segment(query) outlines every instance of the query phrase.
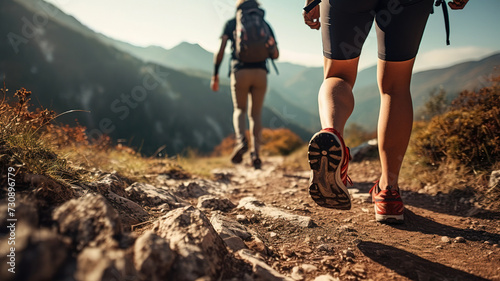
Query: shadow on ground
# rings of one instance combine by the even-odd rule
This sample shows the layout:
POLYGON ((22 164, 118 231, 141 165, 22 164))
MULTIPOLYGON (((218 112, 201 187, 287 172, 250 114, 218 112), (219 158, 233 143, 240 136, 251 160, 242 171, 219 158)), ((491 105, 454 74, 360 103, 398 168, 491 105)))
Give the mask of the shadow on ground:
POLYGON ((398 225, 390 225, 393 227, 401 230, 419 232, 425 234, 444 236, 454 237, 461 236, 470 241, 488 241, 486 240, 500 241, 500 234, 487 232, 488 231, 469 229, 463 229, 450 226, 442 224, 425 217, 416 214, 409 209, 405 209, 405 223, 398 225))
POLYGON ((363 241, 358 244, 359 250, 366 256, 375 262, 404 276, 411 280, 468 280, 488 280, 472 274, 443 265, 439 263, 433 262, 406 251, 390 246, 375 242, 363 241))
MULTIPOLYGON (((426 209, 431 211, 451 215, 496 220, 500 220, 500 212, 483 209, 475 207, 472 208, 467 205, 458 203, 459 199, 450 195, 442 194, 435 196, 427 194, 423 194, 407 190, 403 190, 402 195, 405 205, 426 209)), ((353 187, 364 193, 368 193, 373 185, 371 182, 355 182, 353 187)))

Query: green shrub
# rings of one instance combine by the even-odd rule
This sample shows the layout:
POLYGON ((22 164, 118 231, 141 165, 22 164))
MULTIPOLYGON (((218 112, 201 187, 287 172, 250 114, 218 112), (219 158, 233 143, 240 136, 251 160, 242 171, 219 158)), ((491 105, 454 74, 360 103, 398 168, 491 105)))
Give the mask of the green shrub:
POLYGON ((447 111, 449 106, 448 102, 446 99, 446 92, 443 88, 438 90, 436 89, 430 92, 429 97, 425 104, 417 111, 417 120, 429 120, 435 116, 441 115, 447 111))

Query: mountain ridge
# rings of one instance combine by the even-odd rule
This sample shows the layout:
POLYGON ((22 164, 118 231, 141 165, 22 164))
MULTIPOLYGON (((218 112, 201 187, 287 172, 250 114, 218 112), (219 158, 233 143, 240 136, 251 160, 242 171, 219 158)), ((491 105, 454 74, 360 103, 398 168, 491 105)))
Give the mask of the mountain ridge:
MULTIPOLYGON (((158 46, 140 47, 106 37, 79 23, 77 19, 64 13, 51 4, 38 0, 16 0, 4 2, 20 4, 30 12, 24 14, 28 19, 41 10, 46 12, 50 19, 83 36, 82 45, 89 46, 88 42, 103 45, 101 51, 111 56, 118 56, 130 66, 139 69, 139 75, 145 75, 140 70, 155 68, 157 64, 164 71, 180 74, 184 82, 176 86, 176 95, 195 90, 205 102, 206 95, 221 97, 209 91, 209 80, 213 66, 213 54, 196 44, 183 42, 167 50, 158 46), (198 86, 194 90, 190 84, 194 84, 198 86), (187 82, 195 78, 196 83, 187 82)), ((290 126, 305 140, 309 139, 309 134, 320 129, 320 125, 317 110, 317 93, 324 77, 321 67, 308 67, 286 62, 276 62, 281 73, 277 76, 272 69, 269 78, 269 89, 265 102, 268 119, 264 125, 272 126, 278 117, 282 126, 290 126)), ((472 89, 486 83, 485 77, 492 73, 494 66, 500 65, 499 55, 494 55, 476 62, 467 62, 441 69, 416 72, 413 77, 412 90, 415 108, 423 104, 432 90, 442 87, 448 91, 450 99, 464 89, 472 89)), ((60 94, 50 97, 49 103, 67 104, 62 110, 71 109, 69 104, 74 103, 81 104, 83 109, 88 109, 89 105, 96 96, 113 88, 122 88, 121 92, 129 92, 137 85, 131 85, 127 88, 115 85, 123 82, 110 83, 112 72, 97 76, 94 72, 100 67, 90 53, 85 59, 81 58, 78 63, 85 65, 92 64, 92 67, 85 67, 86 71, 73 65, 59 64, 62 73, 75 73, 65 82, 55 76, 51 78, 60 83, 74 83, 69 89, 60 89, 57 85, 45 88, 60 94), (90 84, 93 79, 108 79, 107 86, 90 84)), ((376 81, 376 67, 372 66, 359 72, 354 90, 356 105, 348 124, 355 123, 368 130, 374 130, 378 114, 379 96, 376 81)), ((52 59, 57 52, 57 47, 42 37, 42 41, 35 38, 29 41, 33 47, 43 54, 45 60, 52 59)), ((221 72, 222 93, 225 98, 229 97, 229 83, 226 77, 228 54, 222 65, 221 72)), ((115 65, 114 70, 116 77, 126 77, 120 81, 140 81, 135 75, 123 69, 117 69, 115 65)), ((232 132, 230 123, 220 115, 217 122, 224 122, 223 131, 225 135, 232 132)), ((85 117, 91 129, 98 127, 94 113, 90 116, 85 117)), ((31 65, 27 75, 47 71, 36 65, 31 65)), ((200 133, 192 131, 190 145, 197 146, 200 133)), ((150 126, 160 128, 163 121, 157 120, 150 126)), ((230 117, 230 104, 227 100, 220 104, 228 104, 228 109, 223 110, 230 117)), ((119 92, 114 97, 106 102, 111 103, 120 98, 119 92)), ((82 47, 76 45, 72 47, 77 53, 83 51, 82 47)), ((34 78, 40 86, 48 82, 34 78)), ((103 56, 103 61, 108 61, 112 64, 120 64, 107 59, 103 56)), ((203 146, 206 151, 213 145, 214 139, 209 146, 203 146)), ((66 59, 70 62, 72 54, 67 54, 66 59)), ((57 44, 69 44, 61 39, 57 44)), ((185 95, 198 100, 197 95, 185 95)), ((172 95, 171 89, 165 90, 167 94, 172 95)), ((6 34, 14 29, 5 29, 6 34)), ((207 105, 214 102, 207 99, 207 105)), ((21 81, 20 76, 13 80, 21 81)), ((106 109, 101 106, 99 110, 110 110, 106 109)), ((209 127, 214 128, 211 120, 209 127)), ((120 130, 126 130, 125 125, 120 130)), ((103 102, 95 101, 98 105, 103 102)), ((45 27, 53 25, 49 23, 45 27)))
MULTIPOLYGON (((323 79, 323 67, 309 67, 288 62, 277 62, 280 73, 279 76, 271 70, 268 81, 270 89, 274 91, 274 95, 279 95, 280 99, 266 99, 266 104, 274 108, 280 108, 281 106, 278 101, 289 103, 288 107, 301 109, 297 115, 304 118, 296 118, 301 125, 315 129, 319 129, 319 119, 317 115, 317 100, 316 96, 323 79)), ((447 99, 451 99, 463 90, 473 90, 487 83, 487 77, 495 72, 495 66, 500 65, 500 52, 480 59, 459 63, 451 66, 414 72, 411 87, 414 104, 416 109, 423 105, 431 92, 439 88, 443 88, 449 93, 447 99)), ((356 123, 368 130, 375 128, 378 114, 379 96, 376 81, 377 66, 373 65, 358 72, 357 80, 353 89, 357 106, 347 124, 356 123)), ((208 77, 212 70, 212 62, 213 54, 196 44, 199 51, 203 52, 203 59, 198 60, 205 63, 198 63, 198 69, 208 77)), ((174 49, 178 52, 184 50, 178 46, 189 43, 183 42, 171 49, 162 49, 163 53, 167 53, 174 49)), ((172 67, 179 69, 191 69, 196 65, 181 65, 177 64, 172 67)), ((168 65, 167 61, 161 64, 168 65)), ((223 69, 227 62, 222 64, 223 69)))
MULTIPOLYGON (((232 106, 229 87, 225 87, 218 93, 211 92, 208 80, 156 64, 144 62, 128 53, 120 51, 110 44, 103 43, 97 34, 88 34, 84 27, 81 32, 75 32, 75 26, 69 27, 49 17, 43 24, 37 27, 37 33, 19 44, 17 52, 7 40, 0 41, 0 75, 4 73, 6 85, 12 89, 26 88, 33 92, 32 101, 38 101, 43 107, 52 109, 58 112, 81 109, 92 113, 79 112, 60 116, 56 122, 73 123, 76 117, 80 124, 86 127, 91 136, 98 137, 103 134, 108 134, 115 140, 123 139, 132 146, 141 149, 142 153, 150 154, 165 146, 163 154, 174 155, 193 148, 201 152, 210 152, 227 136, 233 133, 232 122, 232 106)), ((0 35, 15 33, 21 35, 26 22, 21 19, 31 20, 34 16, 33 7, 26 9, 26 0, 22 2, 9 0, 0 2, 0 35)), ((278 111, 265 107, 262 112, 264 125, 274 124, 291 129, 303 139, 308 139, 312 132, 296 124, 278 111)), ((73 21, 70 17, 62 16, 62 12, 53 12, 66 20, 73 21)))

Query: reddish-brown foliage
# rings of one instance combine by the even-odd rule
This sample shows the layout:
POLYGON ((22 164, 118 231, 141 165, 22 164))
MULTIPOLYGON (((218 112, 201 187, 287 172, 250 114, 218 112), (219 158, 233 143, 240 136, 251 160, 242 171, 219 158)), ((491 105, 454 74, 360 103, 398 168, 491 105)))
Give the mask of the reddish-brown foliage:
MULTIPOLYGON (((304 144, 304 142, 294 133, 288 129, 284 128, 273 129, 265 128, 262 130, 261 147, 261 154, 266 155, 287 155, 289 154, 304 144)), ((233 134, 225 138, 214 150, 212 154, 215 156, 219 156, 230 155, 234 149, 236 142, 233 134)), ((246 133, 246 137, 249 141, 249 130, 246 133)))

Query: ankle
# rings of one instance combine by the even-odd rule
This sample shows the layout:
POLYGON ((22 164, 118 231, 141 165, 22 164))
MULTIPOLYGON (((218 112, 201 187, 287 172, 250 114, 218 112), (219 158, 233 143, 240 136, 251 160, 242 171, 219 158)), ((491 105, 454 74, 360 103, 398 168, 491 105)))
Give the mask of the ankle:
POLYGON ((378 184, 379 189, 382 190, 392 190, 399 191, 399 186, 397 182, 392 184, 390 184, 386 181, 384 181, 380 180, 378 184))
POLYGON ((341 130, 336 130, 336 129, 332 127, 327 127, 329 128, 322 128, 322 131, 326 131, 337 135, 342 137, 343 135, 343 131, 341 130))

